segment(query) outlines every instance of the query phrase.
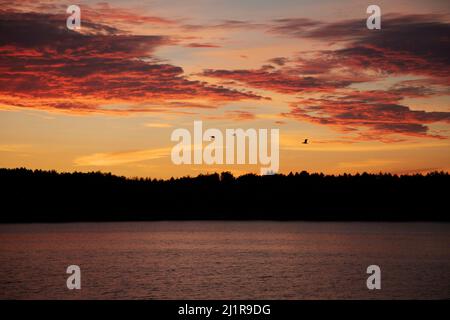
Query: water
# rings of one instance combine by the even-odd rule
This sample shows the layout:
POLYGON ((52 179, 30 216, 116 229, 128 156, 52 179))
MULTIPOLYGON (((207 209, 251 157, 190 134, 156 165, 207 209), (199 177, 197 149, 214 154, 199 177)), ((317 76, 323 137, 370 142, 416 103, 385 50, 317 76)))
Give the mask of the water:
POLYGON ((133 222, 129 223, 96 223, 0 225, 0 298, 17 299, 255 299, 398 299, 450 299, 450 224, 418 223, 350 223, 270 222, 133 222), (69 291, 66 286, 66 267, 72 264, 81 266, 82 289, 69 291), (381 266, 381 290, 369 291, 366 286, 366 267, 372 264, 381 266))

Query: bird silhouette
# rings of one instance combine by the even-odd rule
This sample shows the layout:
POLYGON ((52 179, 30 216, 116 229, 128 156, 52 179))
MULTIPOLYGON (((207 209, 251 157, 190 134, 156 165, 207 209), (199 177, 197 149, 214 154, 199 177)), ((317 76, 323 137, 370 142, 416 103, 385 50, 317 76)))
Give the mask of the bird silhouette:
POLYGON ((304 144, 308 144, 308 139, 306 139, 301 143, 304 144))

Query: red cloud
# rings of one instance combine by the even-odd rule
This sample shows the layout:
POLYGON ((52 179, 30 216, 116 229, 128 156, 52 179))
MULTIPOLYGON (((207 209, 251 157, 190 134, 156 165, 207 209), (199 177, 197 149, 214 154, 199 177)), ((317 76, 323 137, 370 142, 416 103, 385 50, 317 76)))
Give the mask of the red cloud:
POLYGON ((336 89, 345 87, 352 83, 351 81, 336 79, 326 79, 318 77, 308 76, 302 76, 294 69, 290 69, 286 68, 277 70, 270 66, 266 66, 256 70, 206 70, 201 74, 208 77, 220 78, 218 79, 237 81, 258 89, 270 90, 282 93, 290 94, 308 91, 319 92, 328 92, 336 89))
POLYGON ((206 119, 213 120, 220 120, 225 119, 237 121, 242 121, 253 120, 257 117, 252 113, 247 111, 239 110, 231 110, 229 111, 225 111, 223 115, 219 116, 209 116, 205 117, 206 119))
POLYGON ((276 20, 270 32, 295 37, 342 43, 343 48, 338 50, 320 52, 319 59, 311 59, 307 63, 320 66, 320 71, 324 71, 328 68, 335 67, 344 67, 362 71, 373 70, 389 74, 416 74, 439 78, 442 84, 449 85, 450 71, 450 58, 448 54, 450 47, 449 35, 450 31, 450 25, 446 16, 440 15, 398 15, 388 14, 383 16, 382 29, 379 31, 367 30, 362 19, 342 21, 333 23, 324 23, 302 19, 292 19, 276 20))
POLYGON ((191 44, 187 44, 186 47, 195 48, 220 48, 221 46, 213 44, 207 43, 189 43, 191 44))
POLYGON ((203 75, 242 83, 255 88, 290 94, 307 93, 321 93, 321 98, 306 98, 292 105, 292 111, 284 115, 300 120, 334 127, 341 131, 357 133, 360 139, 371 139, 386 140, 385 135, 398 134, 414 136, 444 138, 439 134, 430 132, 428 125, 439 122, 450 122, 450 112, 431 112, 412 110, 400 102, 405 97, 424 97, 449 94, 450 76, 449 42, 450 26, 443 16, 427 15, 402 16, 398 15, 384 15, 382 31, 367 30, 362 20, 351 20, 332 23, 325 23, 304 19, 277 19, 270 32, 279 34, 341 43, 341 49, 310 52, 297 59, 275 58, 268 61, 275 65, 264 66, 256 70, 205 70, 203 75), (348 87, 352 84, 384 79, 391 75, 401 76, 418 75, 423 79, 404 81, 393 86, 388 90, 357 91, 348 87))
POLYGON ((331 96, 321 99, 305 99, 296 103, 292 104, 292 110, 284 115, 295 119, 333 127, 340 131, 358 133, 361 138, 366 138, 372 140, 384 140, 384 135, 395 134, 399 134, 412 136, 444 138, 436 134, 429 134, 429 128, 425 125, 440 122, 450 122, 450 112, 431 112, 411 110, 409 107, 399 104, 399 100, 403 97, 388 91, 369 91, 365 92, 355 91, 349 93, 331 96))
MULTIPOLYGON (((171 107, 170 101, 195 99, 199 97, 212 101, 233 101, 247 99, 259 99, 262 98, 250 92, 239 91, 188 79, 184 76, 182 68, 161 62, 151 56, 155 47, 173 44, 173 39, 161 36, 140 36, 125 34, 116 29, 86 21, 83 25, 83 34, 67 30, 64 17, 45 14, 0 12, 0 21, 0 98, 3 104, 18 106, 32 107, 35 99, 35 108, 85 113, 89 108, 93 111, 108 112, 108 109, 101 109, 101 104, 116 103, 140 104, 145 103, 161 104, 166 102, 171 107)), ((131 106, 128 111, 136 109, 131 106)))

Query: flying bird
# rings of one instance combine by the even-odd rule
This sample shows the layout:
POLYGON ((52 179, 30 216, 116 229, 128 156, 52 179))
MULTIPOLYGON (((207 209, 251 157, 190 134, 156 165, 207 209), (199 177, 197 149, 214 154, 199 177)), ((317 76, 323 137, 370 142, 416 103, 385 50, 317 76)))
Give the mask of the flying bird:
POLYGON ((301 143, 304 144, 308 144, 308 139, 306 139, 301 143))

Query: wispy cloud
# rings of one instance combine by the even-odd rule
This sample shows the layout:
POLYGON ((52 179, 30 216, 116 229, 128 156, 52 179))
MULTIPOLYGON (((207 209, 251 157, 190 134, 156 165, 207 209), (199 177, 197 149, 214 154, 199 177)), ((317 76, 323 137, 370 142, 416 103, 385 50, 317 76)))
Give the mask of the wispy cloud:
POLYGON ((31 146, 27 144, 0 144, 0 152, 20 152, 28 150, 31 146))
POLYGON ((97 153, 89 155, 79 157, 74 160, 74 164, 77 166, 113 166, 137 162, 152 160, 162 158, 170 155, 171 148, 159 148, 157 149, 150 149, 142 150, 126 151, 106 153, 97 153))
POLYGON ((445 138, 437 134, 430 133, 426 125, 439 122, 450 123, 450 112, 428 112, 421 110, 412 110, 407 106, 401 105, 400 100, 404 97, 389 91, 347 91, 347 93, 330 95, 325 98, 308 98, 292 104, 292 110, 284 115, 295 119, 333 127, 340 131, 357 135, 358 139, 377 140, 391 139, 383 135, 397 134, 420 137, 445 138))
POLYGON ((145 127, 154 128, 168 128, 172 127, 172 125, 168 123, 145 123, 144 125, 145 127))

